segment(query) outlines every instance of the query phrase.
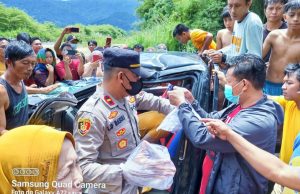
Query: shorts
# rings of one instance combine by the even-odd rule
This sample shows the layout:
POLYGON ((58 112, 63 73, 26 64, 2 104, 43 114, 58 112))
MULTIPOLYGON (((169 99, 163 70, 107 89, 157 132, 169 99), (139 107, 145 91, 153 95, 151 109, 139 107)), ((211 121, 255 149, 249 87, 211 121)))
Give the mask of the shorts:
POLYGON ((284 84, 280 83, 274 83, 266 80, 264 85, 263 92, 268 95, 274 96, 278 96, 282 95, 282 85, 284 84))

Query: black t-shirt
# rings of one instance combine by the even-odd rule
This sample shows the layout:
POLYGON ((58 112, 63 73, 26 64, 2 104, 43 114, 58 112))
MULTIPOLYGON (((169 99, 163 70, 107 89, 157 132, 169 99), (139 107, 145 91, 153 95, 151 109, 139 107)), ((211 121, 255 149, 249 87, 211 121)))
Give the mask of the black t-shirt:
MULTIPOLYGON (((263 35, 263 43, 270 32, 267 28, 266 24, 264 24, 263 35)), ((266 62, 268 62, 270 57, 271 51, 271 49, 264 58, 263 60, 266 62)), ((282 22, 282 25, 277 29, 286 29, 288 27, 286 22, 282 22)))

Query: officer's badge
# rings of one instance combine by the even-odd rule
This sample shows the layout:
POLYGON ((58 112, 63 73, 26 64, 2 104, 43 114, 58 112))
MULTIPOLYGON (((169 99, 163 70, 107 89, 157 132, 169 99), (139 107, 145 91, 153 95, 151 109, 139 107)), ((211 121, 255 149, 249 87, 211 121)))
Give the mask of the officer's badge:
POLYGON ((104 96, 104 100, 107 104, 111 106, 115 105, 115 104, 111 97, 109 96, 104 96))
POLYGON ((118 143, 118 147, 119 149, 123 149, 127 147, 128 145, 128 140, 126 139, 121 139, 118 143))
POLYGON ((116 117, 118 115, 118 111, 114 111, 110 112, 110 113, 108 117, 108 119, 112 119, 116 117))
POLYGON ((129 100, 130 103, 134 103, 135 101, 135 97, 133 96, 132 95, 129 99, 129 100))
POLYGON ((124 128, 122 128, 116 132, 116 135, 119 137, 124 135, 126 131, 126 129, 124 128))
POLYGON ((78 122, 78 131, 81 136, 85 136, 87 134, 91 127, 91 123, 90 119, 86 118, 80 118, 78 122))

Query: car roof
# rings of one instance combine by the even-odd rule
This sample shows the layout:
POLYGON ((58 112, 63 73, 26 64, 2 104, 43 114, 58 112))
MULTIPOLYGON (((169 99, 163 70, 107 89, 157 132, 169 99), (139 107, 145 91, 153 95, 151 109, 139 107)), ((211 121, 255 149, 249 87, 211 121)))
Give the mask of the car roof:
POLYGON ((172 52, 154 53, 150 53, 144 52, 140 54, 140 60, 141 66, 149 71, 151 75, 150 79, 154 77, 158 78, 158 77, 179 73, 183 73, 195 71, 207 71, 207 66, 203 60, 196 54, 183 52, 178 52, 174 51, 172 52))
POLYGON ((201 65, 201 66, 205 65, 205 64, 201 58, 196 54, 183 52, 179 52, 173 51, 174 52, 154 53, 149 53, 145 52, 140 54, 140 62, 142 66, 142 67, 159 70, 160 71, 167 69, 176 68, 185 66, 196 65, 201 65))

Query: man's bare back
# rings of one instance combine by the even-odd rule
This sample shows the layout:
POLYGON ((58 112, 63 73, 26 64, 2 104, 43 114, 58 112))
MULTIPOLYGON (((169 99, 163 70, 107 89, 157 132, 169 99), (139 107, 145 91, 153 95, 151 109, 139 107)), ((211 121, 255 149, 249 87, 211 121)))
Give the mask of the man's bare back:
POLYGON ((291 63, 299 63, 300 61, 300 37, 292 37, 288 36, 288 30, 286 29, 282 29, 280 30, 275 30, 270 33, 266 39, 263 46, 263 56, 265 56, 269 50, 269 49, 273 49, 272 50, 270 58, 269 65, 267 72, 267 80, 274 83, 281 83, 283 82, 284 74, 284 70, 287 65, 291 63))
POLYGON ((217 50, 221 49, 231 44, 232 36, 232 32, 231 32, 227 29, 221 29, 223 30, 219 30, 217 34, 217 50))

